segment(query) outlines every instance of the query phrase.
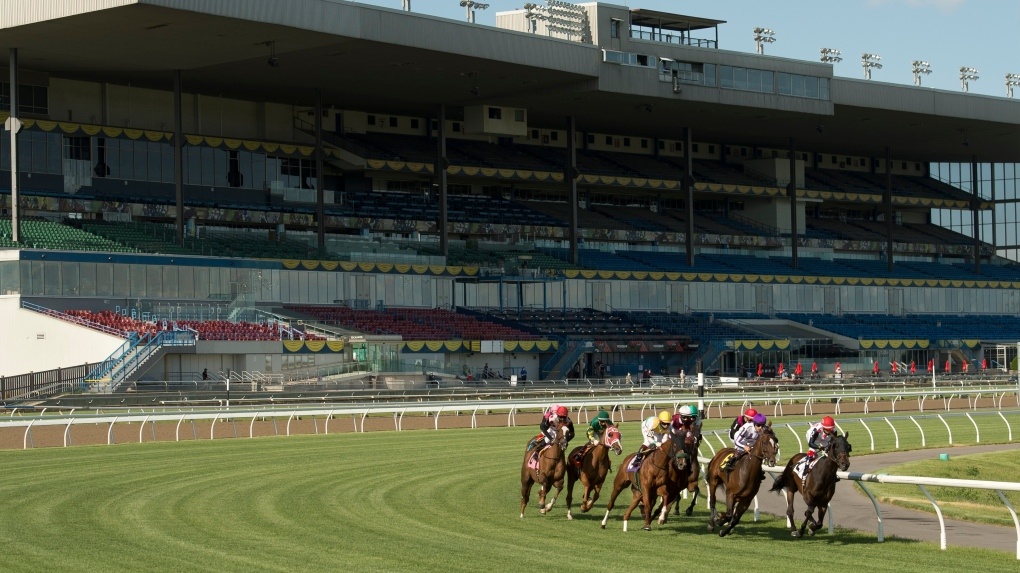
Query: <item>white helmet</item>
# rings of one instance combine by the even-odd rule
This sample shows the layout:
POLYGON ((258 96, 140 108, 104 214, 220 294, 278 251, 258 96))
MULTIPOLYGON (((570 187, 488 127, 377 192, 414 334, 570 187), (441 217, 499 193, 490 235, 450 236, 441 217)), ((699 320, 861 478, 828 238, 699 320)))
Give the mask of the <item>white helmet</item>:
POLYGON ((680 408, 679 413, 682 416, 689 416, 693 415, 691 408, 687 405, 685 405, 680 408))

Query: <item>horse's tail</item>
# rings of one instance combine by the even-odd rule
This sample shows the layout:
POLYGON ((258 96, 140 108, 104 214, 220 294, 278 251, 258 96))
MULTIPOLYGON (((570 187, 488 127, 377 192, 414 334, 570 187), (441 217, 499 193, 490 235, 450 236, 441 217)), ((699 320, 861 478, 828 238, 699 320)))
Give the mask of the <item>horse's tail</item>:
POLYGON ((781 492, 786 487, 788 483, 792 483, 793 465, 788 463, 784 469, 780 477, 775 480, 774 483, 770 489, 771 492, 781 492))

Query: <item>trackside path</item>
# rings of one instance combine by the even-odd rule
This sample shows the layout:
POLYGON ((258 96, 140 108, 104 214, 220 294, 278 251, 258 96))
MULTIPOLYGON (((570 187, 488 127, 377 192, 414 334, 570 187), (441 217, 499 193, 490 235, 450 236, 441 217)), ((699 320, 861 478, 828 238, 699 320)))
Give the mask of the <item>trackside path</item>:
MULTIPOLYGON (((1020 443, 1008 444, 968 446, 906 451, 851 457, 850 472, 881 473, 883 468, 906 462, 933 458, 944 452, 954 456, 1020 449, 1020 443)), ((830 507, 834 513, 835 526, 873 532, 877 536, 878 526, 877 516, 871 501, 853 481, 843 480, 838 485, 830 507)), ((1017 549, 1017 533, 1013 527, 1003 527, 946 519, 947 545, 987 548, 1015 553, 1017 549)), ((935 514, 911 510, 888 504, 880 504, 886 539, 894 537, 939 543, 940 537, 938 519, 935 514)), ((785 494, 767 492, 774 480, 769 475, 763 483, 758 496, 760 511, 785 517, 786 507, 785 494)), ((794 517, 799 528, 806 507, 798 493, 794 505, 794 517)), ((818 535, 826 535, 828 520, 826 516, 826 528, 820 529, 818 535)))

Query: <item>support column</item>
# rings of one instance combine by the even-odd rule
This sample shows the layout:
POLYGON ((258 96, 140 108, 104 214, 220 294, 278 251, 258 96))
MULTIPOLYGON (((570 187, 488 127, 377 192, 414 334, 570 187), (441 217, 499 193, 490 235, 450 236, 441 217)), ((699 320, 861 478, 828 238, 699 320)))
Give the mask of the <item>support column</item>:
POLYGON ((886 187, 883 196, 883 202, 885 207, 886 219, 886 232, 887 230, 886 245, 887 270, 892 273, 894 264, 893 257, 893 218, 892 193, 892 170, 891 147, 885 146, 886 187))
POLYGON ((576 128, 574 116, 567 116, 567 163, 565 171, 565 179, 568 190, 568 203, 570 212, 569 223, 569 257, 571 264, 579 265, 579 252, 578 243, 579 239, 578 224, 578 200, 576 156, 577 154, 575 136, 576 128))
POLYGON ((445 104, 440 104, 438 112, 437 125, 437 158, 435 168, 435 173, 439 188, 439 216, 438 227, 440 243, 440 254, 445 257, 449 254, 448 234, 447 223, 448 218, 447 207, 447 168, 449 164, 447 159, 446 148, 445 121, 445 104))
POLYGON ((174 177, 176 213, 175 217, 176 223, 176 237, 178 244, 184 245, 184 217, 183 162, 183 151, 184 141, 182 122, 182 91, 181 72, 178 68, 174 73, 174 116, 173 120, 174 130, 174 177))
POLYGON ((683 177, 683 188, 685 200, 685 206, 687 213, 687 221, 685 235, 687 262, 688 266, 693 267, 695 263, 694 254, 694 239, 695 235, 694 228, 694 198, 693 189, 694 185, 693 172, 692 137, 692 130, 688 127, 683 127, 683 138, 685 170, 683 177))
POLYGON ((997 208, 996 201, 995 178, 996 174, 994 164, 994 162, 990 164, 990 200, 992 205, 991 220, 991 232, 992 238, 991 243, 993 247, 993 254, 997 254, 997 248, 998 244, 997 240, 996 217, 997 208))
POLYGON ((971 162, 972 198, 971 204, 973 227, 974 231, 973 236, 974 242, 973 246, 974 252, 975 273, 980 274, 980 261, 981 253, 980 242, 981 244, 980 213, 979 207, 980 199, 979 193, 980 185, 978 171, 978 164, 976 155, 973 155, 971 162))
POLYGON ((322 98, 321 89, 315 89, 315 120, 314 124, 316 145, 315 150, 316 182, 316 211, 317 245, 320 250, 325 249, 325 226, 324 203, 324 155, 322 129, 322 98))
POLYGON ((9 65, 10 69, 10 84, 9 89, 10 117, 7 127, 10 133, 11 197, 12 231, 12 240, 19 243, 21 239, 20 226, 20 205, 18 183, 18 177, 17 134, 20 129, 21 124, 18 118, 18 93, 19 89, 18 76, 18 48, 11 48, 9 65))
POLYGON ((790 203, 791 237, 791 245, 792 267, 798 269, 798 229, 797 206, 796 167, 796 148, 795 139, 791 137, 789 141, 789 174, 790 176, 787 188, 787 193, 790 203))

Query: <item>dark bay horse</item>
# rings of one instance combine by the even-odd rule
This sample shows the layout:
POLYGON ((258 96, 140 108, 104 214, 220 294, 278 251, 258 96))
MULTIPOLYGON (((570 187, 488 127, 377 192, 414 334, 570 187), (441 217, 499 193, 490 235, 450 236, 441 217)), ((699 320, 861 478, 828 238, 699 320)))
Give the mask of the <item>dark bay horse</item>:
POLYGON ((829 502, 834 494, 837 478, 836 471, 847 471, 850 465, 849 456, 852 448, 847 440, 848 434, 834 436, 828 448, 807 475, 805 479, 801 479, 794 470, 795 465, 806 455, 798 453, 789 460, 781 476, 775 482, 770 491, 785 491, 788 504, 787 513, 787 525, 793 537, 802 537, 809 522, 808 534, 813 536, 816 530, 822 527, 829 502), (804 521, 798 531, 795 527, 793 503, 795 493, 799 491, 807 505, 804 521), (817 507, 817 520, 812 516, 817 507))
POLYGON ((602 439, 585 454, 579 467, 572 462, 586 446, 579 446, 573 450, 568 458, 567 471, 567 487, 566 502, 568 519, 573 519, 571 511, 573 487, 579 479, 584 487, 580 508, 583 513, 590 510, 599 496, 603 484, 613 465, 609 457, 610 449, 618 455, 622 454, 621 433, 615 426, 609 426, 603 433, 602 439))
POLYGON ((552 508, 562 488, 566 471, 566 464, 564 454, 567 443, 566 438, 568 427, 561 423, 557 429, 557 441, 539 450, 539 461, 538 468, 529 468, 529 460, 534 453, 530 451, 525 452, 521 470, 521 511, 520 518, 524 517, 525 509, 530 498, 532 485, 537 482, 540 486, 539 497, 540 514, 545 514, 552 508), (557 488, 550 502, 546 502, 547 495, 553 487, 557 488))
POLYGON ((604 530, 617 498, 624 489, 630 486, 633 494, 632 500, 623 517, 623 530, 627 531, 629 518, 634 509, 641 503, 645 530, 651 530, 650 523, 656 498, 661 496, 663 501, 662 507, 658 512, 658 524, 664 524, 670 507, 677 497, 680 490, 687 485, 691 464, 697 462, 691 459, 685 448, 693 448, 696 441, 690 434, 686 440, 672 438, 646 454, 637 473, 639 488, 633 484, 634 473, 626 471, 634 454, 627 456, 621 465, 614 480, 613 489, 601 526, 604 530))
POLYGON ((708 490, 710 510, 709 531, 714 531, 715 526, 720 526, 719 537, 725 536, 735 527, 751 502, 758 493, 762 479, 762 464, 766 463, 771 467, 775 466, 778 449, 778 439, 769 425, 762 429, 762 433, 749 454, 742 456, 728 473, 722 470, 723 462, 728 455, 735 452, 734 448, 724 448, 719 450, 710 461, 707 471, 708 490), (716 489, 723 485, 726 495, 726 514, 716 516, 716 489))

